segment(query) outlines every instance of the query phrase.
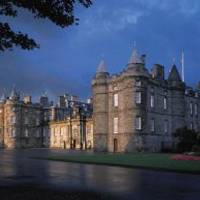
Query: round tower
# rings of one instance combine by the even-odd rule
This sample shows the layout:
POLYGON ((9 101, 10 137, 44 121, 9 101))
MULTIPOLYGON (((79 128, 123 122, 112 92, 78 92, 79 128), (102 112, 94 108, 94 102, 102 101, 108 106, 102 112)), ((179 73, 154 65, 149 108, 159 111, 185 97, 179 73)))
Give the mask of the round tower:
POLYGON ((182 81, 178 71, 176 65, 173 65, 168 77, 168 84, 170 88, 171 92, 171 104, 172 120, 172 132, 176 131, 176 129, 181 127, 185 126, 186 122, 185 121, 186 110, 185 91, 185 85, 182 81))
POLYGON ((108 131, 108 88, 109 74, 106 69, 105 67, 104 60, 102 59, 99 65, 95 76, 92 80, 93 101, 93 111, 94 131, 94 149, 100 151, 107 151, 108 131))

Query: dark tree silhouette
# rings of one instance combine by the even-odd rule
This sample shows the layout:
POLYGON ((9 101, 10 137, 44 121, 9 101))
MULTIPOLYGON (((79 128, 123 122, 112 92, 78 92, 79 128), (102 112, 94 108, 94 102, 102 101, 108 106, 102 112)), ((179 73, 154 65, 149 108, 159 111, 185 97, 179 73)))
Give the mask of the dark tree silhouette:
MULTIPOLYGON (((77 26, 79 19, 75 17, 74 12, 74 6, 77 4, 81 5, 86 8, 92 5, 92 0, 0 0, 0 16, 2 15, 12 17, 17 17, 19 8, 23 8, 28 10, 32 13, 34 18, 41 18, 48 19, 57 25, 63 28, 75 24, 77 26)), ((39 46, 34 39, 29 38, 28 35, 20 32, 15 32, 10 28, 9 23, 3 23, 0 19, 0 51, 4 51, 7 49, 12 49, 13 46, 20 46, 22 49, 31 50, 35 48, 39 48, 39 46)))
POLYGON ((172 133, 173 136, 178 138, 179 141, 177 145, 178 150, 181 152, 191 151, 193 147, 197 145, 198 147, 200 144, 200 137, 199 133, 193 130, 188 129, 186 126, 185 127, 177 129, 176 132, 172 133))

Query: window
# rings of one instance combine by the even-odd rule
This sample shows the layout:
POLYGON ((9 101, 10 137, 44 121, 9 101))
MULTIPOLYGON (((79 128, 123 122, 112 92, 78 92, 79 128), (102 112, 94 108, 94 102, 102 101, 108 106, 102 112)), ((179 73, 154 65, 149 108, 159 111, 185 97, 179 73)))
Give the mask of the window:
POLYGON ((15 129, 11 129, 11 137, 16 137, 16 133, 15 129))
POLYGON ((28 129, 25 129, 25 137, 28 137, 28 129))
POLYGON ((11 124, 15 124, 16 122, 16 116, 11 116, 11 124))
POLYGON ((36 126, 39 126, 39 118, 36 118, 36 126))
POLYGON ((91 132, 91 126, 87 126, 87 134, 90 134, 91 132))
POLYGON ((150 101, 151 108, 154 108, 154 96, 155 95, 151 94, 150 101))
POLYGON ((151 127, 150 128, 151 132, 154 132, 155 130, 155 121, 153 117, 151 120, 151 125, 150 123, 151 127))
POLYGON ((155 92, 154 87, 151 87, 150 90, 153 94, 155 92))
POLYGON ((118 94, 116 94, 118 93, 114 94, 114 107, 117 107, 118 105, 118 94))
POLYGON ((164 108, 166 111, 167 107, 167 97, 164 97, 164 108))
POLYGON ((117 91, 119 89, 118 86, 114 86, 113 89, 115 91, 117 91))
POLYGON ((141 81, 136 81, 135 84, 137 86, 141 86, 141 81))
POLYGON ((165 120, 164 123, 164 133, 167 133, 168 131, 168 120, 165 120))
POLYGON ((137 130, 141 130, 141 117, 140 116, 136 116, 135 119, 135 129, 137 130))
POLYGON ((190 112, 191 116, 193 113, 193 105, 191 101, 189 105, 190 112))
POLYGON ((60 133, 62 137, 64 135, 65 131, 65 127, 61 127, 61 133, 60 133))
POLYGON ((41 131, 37 130, 36 135, 37 138, 41 137, 40 136, 40 132, 41 131))
POLYGON ((136 99, 136 104, 141 104, 141 92, 136 92, 136 98, 135 101, 136 99))
POLYGON ((199 105, 195 104, 195 114, 197 117, 198 113, 198 106, 199 105))
POLYGON ((118 133, 118 118, 114 118, 114 133, 118 133))
POLYGON ((193 130, 193 122, 190 122, 190 129, 193 130))
POLYGON ((28 118, 29 117, 25 116, 25 124, 26 126, 29 122, 28 118))
POLYGON ((197 133, 198 129, 198 123, 196 121, 194 128, 194 129, 197 133))

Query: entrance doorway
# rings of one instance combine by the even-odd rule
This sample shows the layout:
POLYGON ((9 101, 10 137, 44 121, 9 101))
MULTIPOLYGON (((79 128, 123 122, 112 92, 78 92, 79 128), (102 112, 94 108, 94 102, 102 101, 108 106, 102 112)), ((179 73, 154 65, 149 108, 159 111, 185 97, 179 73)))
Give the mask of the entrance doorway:
POLYGON ((76 148, 76 139, 72 139, 72 141, 71 148, 74 149, 76 148))
POLYGON ((118 139, 115 138, 114 141, 114 152, 118 152, 118 139))

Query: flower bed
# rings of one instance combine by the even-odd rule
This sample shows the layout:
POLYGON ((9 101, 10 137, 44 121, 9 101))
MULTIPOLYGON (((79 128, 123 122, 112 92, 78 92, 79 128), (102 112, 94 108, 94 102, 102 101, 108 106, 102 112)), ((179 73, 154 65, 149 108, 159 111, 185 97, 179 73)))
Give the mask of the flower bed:
POLYGON ((200 161, 200 156, 185 155, 179 154, 177 155, 173 155, 170 157, 171 159, 186 160, 196 161, 200 161))

